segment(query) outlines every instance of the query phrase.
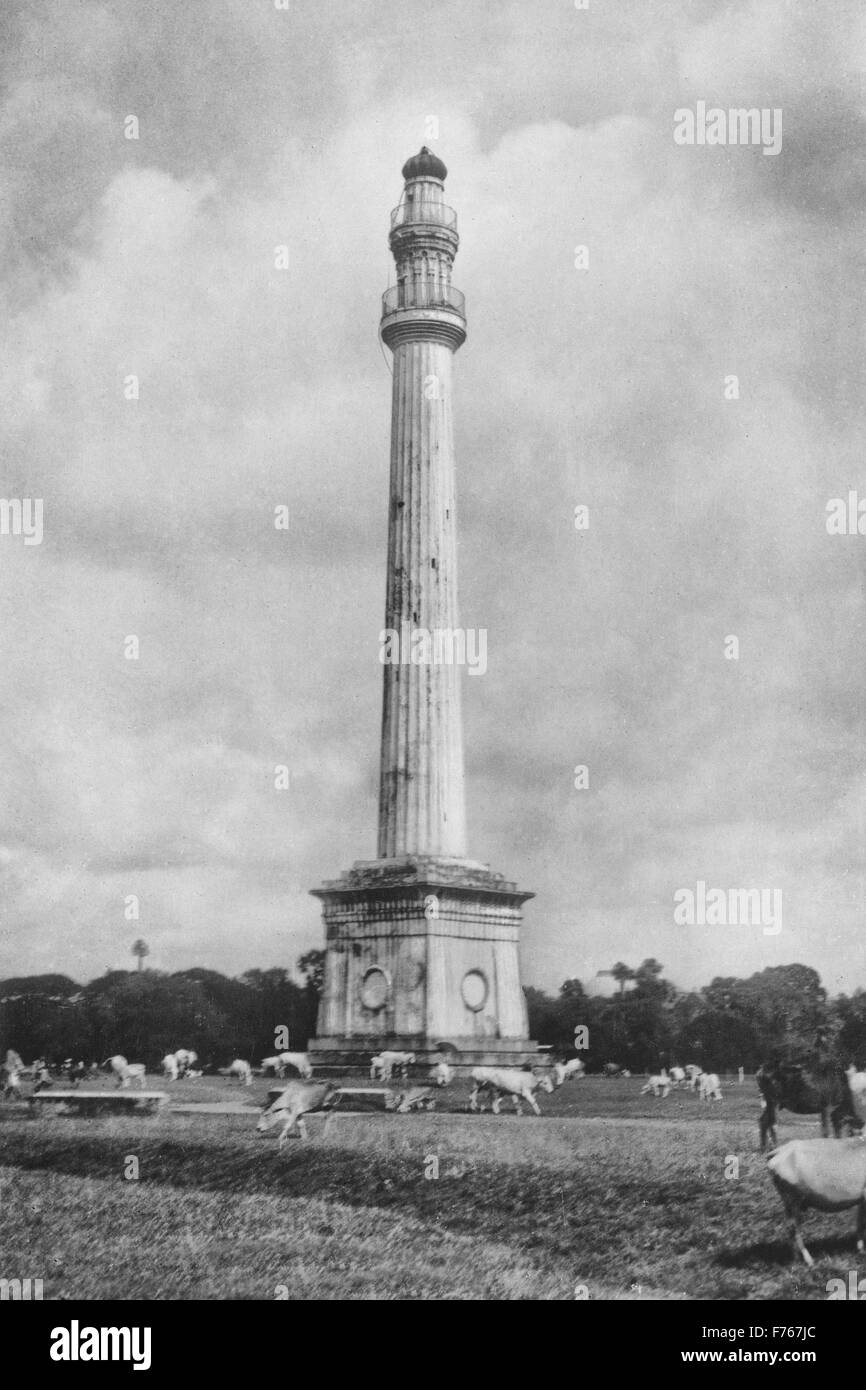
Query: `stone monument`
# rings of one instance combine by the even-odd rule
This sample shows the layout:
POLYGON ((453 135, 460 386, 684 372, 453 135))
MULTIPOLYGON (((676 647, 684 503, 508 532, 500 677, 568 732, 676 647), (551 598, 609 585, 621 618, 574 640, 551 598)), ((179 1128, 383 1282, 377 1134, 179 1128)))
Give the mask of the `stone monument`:
POLYGON ((455 471, 452 411, 452 364, 466 336, 465 297, 450 282, 459 242, 455 212, 444 203, 445 164, 425 147, 403 166, 403 198, 391 214, 390 245, 396 264, 396 285, 384 294, 380 334, 393 354, 393 379, 386 613, 379 653, 384 672, 377 860, 362 862, 312 892, 323 902, 327 955, 316 1037, 309 1045, 315 1065, 337 1069, 367 1063, 372 1054, 383 1049, 414 1052, 419 1063, 447 1054, 456 1065, 519 1064, 535 1059, 520 981, 518 947, 522 905, 531 895, 467 856, 461 694, 462 667, 479 636, 460 630, 457 606, 455 471))

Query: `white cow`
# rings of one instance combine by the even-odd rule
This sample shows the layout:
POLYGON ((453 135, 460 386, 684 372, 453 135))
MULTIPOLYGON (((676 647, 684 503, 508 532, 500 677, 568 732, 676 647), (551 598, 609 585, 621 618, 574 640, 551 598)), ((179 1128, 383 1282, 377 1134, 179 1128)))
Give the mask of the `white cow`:
POLYGON ((687 1084, 687 1079, 685 1070, 678 1066, 672 1066, 670 1072, 670 1076, 672 1084, 676 1089, 683 1085, 687 1084))
POLYGON ((406 1077, 408 1073, 408 1067, 416 1062, 415 1053, 391 1051, 384 1051, 371 1059, 370 1075, 372 1079, 379 1078, 386 1082, 390 1080, 393 1073, 406 1077))
POLYGON ((409 1113, 415 1110, 434 1110, 436 1102, 434 1093, 431 1087, 420 1086, 411 1088, 396 1095, 391 1092, 386 1102, 386 1109, 398 1113, 409 1113))
POLYGON ((656 1097, 662 1096, 662 1098, 667 1097, 671 1088, 671 1078, 663 1067, 660 1073, 649 1076, 647 1083, 641 1089, 641 1095, 651 1092, 656 1097))
POLYGON ((126 1072, 129 1064, 126 1058, 120 1054, 116 1054, 106 1060, 103 1066, 114 1075, 118 1086, 122 1088, 126 1072))
POLYGON ((556 1087, 561 1086, 566 1080, 579 1078, 585 1074, 585 1064, 581 1059, 575 1058, 565 1062, 558 1062, 553 1065, 554 1082, 556 1087))
POLYGON ((220 1074, 236 1079, 243 1084, 248 1086, 252 1084, 253 1078, 252 1068, 249 1062, 241 1059, 236 1059, 226 1068, 220 1069, 220 1074))
POLYGON ((473 1083, 469 1106, 472 1111, 479 1111, 478 1098, 481 1089, 493 1093, 492 1112, 498 1115, 503 1097, 510 1094, 516 1114, 522 1114, 520 1101, 525 1099, 537 1116, 541 1114, 533 1092, 540 1088, 551 1094, 554 1088, 553 1080, 547 1072, 538 1074, 527 1070, 478 1067, 470 1072, 473 1083))
POLYGON ((858 1113, 858 1119, 866 1119, 866 1072, 858 1072, 852 1062, 847 1070, 848 1086, 856 1113, 858 1113))
POLYGON ((198 1056, 196 1052, 185 1049, 178 1049, 174 1054, 176 1058, 181 1079, 187 1071, 198 1061, 198 1056))
POLYGON ((7 1063, 2 1069, 4 1075, 3 1098, 15 1100, 22 1098, 21 1078, 21 1074, 20 1070, 13 1066, 11 1066, 7 1063))
POLYGON ((720 1085, 720 1079, 718 1075, 714 1073, 702 1073, 699 1079, 700 1099, 708 1101, 715 1100, 720 1101, 723 1099, 720 1085))
POLYGON ((310 1062, 308 1054, 303 1052, 280 1052, 279 1061, 285 1076, 286 1069, 291 1067, 297 1070, 301 1077, 309 1080, 313 1074, 313 1068, 310 1062))
POLYGON ((136 1079, 142 1089, 145 1083, 145 1065, 141 1063, 130 1064, 123 1055, 117 1054, 107 1060, 106 1065, 111 1071, 115 1077, 119 1088, 126 1089, 136 1079))
POLYGON ((687 1086, 693 1091, 699 1088, 699 1078, 703 1073, 703 1069, 695 1064, 687 1064, 685 1070, 687 1077, 687 1086))
POLYGON ((331 1082, 314 1083, 295 1080, 290 1082, 281 1094, 263 1114, 257 1125, 258 1132, 266 1132, 281 1122, 283 1127, 280 1132, 278 1146, 279 1152, 291 1131, 295 1128, 304 1140, 308 1137, 304 1118, 305 1114, 331 1109, 339 1103, 341 1093, 331 1082))
POLYGON ((433 1083, 438 1087, 444 1087, 449 1085, 453 1079, 454 1073, 454 1068, 446 1062, 440 1062, 431 1067, 430 1078, 433 1083))
POLYGON ((203 1075, 203 1070, 188 1070, 185 1075, 185 1079, 189 1080, 200 1079, 203 1075))
POLYGON ((165 1079, 171 1081, 177 1081, 179 1076, 179 1068, 177 1056, 174 1054, 167 1054, 162 1060, 162 1068, 165 1079))
POLYGON ((841 1140, 819 1138, 789 1141, 769 1155, 767 1161, 772 1178, 790 1220, 795 1251, 799 1251, 806 1265, 811 1267, 814 1262, 804 1243, 800 1229, 800 1222, 804 1208, 812 1208, 825 1211, 838 1211, 858 1206, 857 1251, 863 1253, 866 1234, 866 1142, 859 1138, 841 1140))

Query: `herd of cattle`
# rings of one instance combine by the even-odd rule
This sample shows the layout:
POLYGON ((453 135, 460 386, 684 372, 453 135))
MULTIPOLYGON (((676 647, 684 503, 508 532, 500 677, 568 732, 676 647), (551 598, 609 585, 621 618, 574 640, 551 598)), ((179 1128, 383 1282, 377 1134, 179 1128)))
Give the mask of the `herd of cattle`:
MULTIPOLYGON (((755 1075, 763 1101, 759 1124, 761 1150, 774 1146, 767 1159, 769 1171, 790 1220, 794 1247, 809 1266, 814 1262, 803 1241, 800 1224, 805 1208, 834 1211, 857 1207, 857 1250, 863 1252, 866 1239, 866 1074, 851 1065, 845 1071, 819 1048, 809 1062, 764 1064, 755 1075), (822 1139, 793 1140, 777 1148, 776 1123, 779 1110, 821 1115, 822 1139), (838 1142, 829 1141, 830 1128, 838 1142), (857 1137, 842 1137, 844 1130, 857 1137)), ((254 1074, 286 1079, 292 1071, 298 1074, 263 1111, 257 1127, 261 1133, 279 1126, 278 1151, 293 1132, 306 1139, 305 1115, 331 1111, 341 1102, 346 1090, 329 1081, 313 1081, 313 1068, 306 1053, 284 1052, 265 1058, 255 1070, 247 1060, 236 1059, 224 1067, 208 1067, 208 1071, 251 1086, 254 1074)), ((469 1111, 478 1112, 488 1100, 492 1113, 499 1115, 502 1100, 510 1097, 516 1114, 522 1114, 522 1101, 540 1116, 537 1092, 551 1093, 558 1087, 585 1074, 584 1062, 577 1058, 538 1068, 472 1068, 469 1111)), ((52 1085, 56 1077, 72 1088, 105 1070, 113 1075, 118 1087, 145 1086, 145 1066, 116 1053, 101 1064, 67 1061, 54 1069, 41 1057, 27 1067, 17 1053, 9 1049, 2 1071, 4 1100, 23 1098, 22 1080, 33 1081, 32 1093, 52 1085)), ((639 1092, 663 1099, 675 1090, 688 1089, 707 1101, 723 1100, 719 1076, 693 1064, 673 1066, 650 1076, 639 1092)), ((427 1067, 426 1084, 385 1092, 385 1108, 401 1113, 434 1108, 436 1090, 451 1084, 456 1070, 446 1061, 427 1067)), ((384 1051, 371 1058, 370 1077, 388 1084, 395 1076, 406 1082, 417 1062, 414 1053, 384 1051)), ((180 1049, 162 1058, 161 1072, 166 1081, 195 1080, 204 1074, 194 1050, 180 1049)), ((606 1076, 630 1076, 613 1063, 603 1068, 606 1076)))

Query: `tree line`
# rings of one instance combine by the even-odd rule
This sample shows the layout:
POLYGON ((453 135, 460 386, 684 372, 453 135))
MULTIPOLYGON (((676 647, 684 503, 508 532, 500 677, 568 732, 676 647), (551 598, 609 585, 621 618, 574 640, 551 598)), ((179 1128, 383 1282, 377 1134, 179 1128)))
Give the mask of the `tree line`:
POLYGON ((646 1072, 663 1065, 696 1063, 710 1070, 753 1070, 766 1060, 791 1060, 810 1052, 821 1030, 843 1063, 866 1061, 866 990, 829 999, 816 970, 801 964, 769 967, 746 978, 717 977, 698 991, 682 991, 663 977, 663 966, 651 957, 635 968, 618 961, 607 974, 616 979, 620 990, 611 998, 589 997, 579 979, 564 980, 557 996, 529 987, 526 991, 531 1036, 558 1051, 574 1053, 575 1028, 586 1028, 588 1046, 580 1051, 590 1071, 611 1061, 636 1072, 646 1072))
MULTIPOLYGON (((816 970, 800 964, 769 967, 747 978, 717 977, 699 991, 682 991, 663 976, 663 966, 651 957, 635 968, 618 961, 609 972, 620 988, 613 998, 592 997, 578 979, 565 979, 556 995, 526 987, 530 1036, 563 1056, 575 1055, 576 1028, 585 1029, 579 1053, 591 1071, 613 1062, 638 1073, 692 1061, 710 1070, 754 1069, 764 1061, 808 1053, 819 1029, 832 1041, 840 1061, 866 1064, 866 990, 829 999, 816 970)), ((234 979, 202 967, 174 973, 145 969, 109 972, 83 986, 62 974, 0 980, 0 1054, 13 1047, 28 1061, 39 1055, 51 1061, 101 1061, 116 1052, 155 1067, 163 1055, 180 1047, 194 1048, 204 1064, 224 1065, 235 1057, 257 1061, 282 1047, 302 1051, 314 1035, 324 962, 323 951, 309 951, 296 962, 297 980, 285 968, 253 969, 234 979)))
POLYGON ((283 968, 249 970, 236 979, 200 967, 171 974, 153 970, 111 971, 83 986, 62 974, 0 980, 0 1054, 13 1047, 28 1062, 39 1055, 56 1064, 67 1058, 88 1063, 119 1053, 155 1068, 165 1054, 183 1046, 196 1051, 204 1064, 223 1065, 235 1058, 257 1059, 274 1053, 280 1040, 288 1050, 302 1050, 314 1032, 325 953, 313 950, 298 958, 299 982, 283 968))

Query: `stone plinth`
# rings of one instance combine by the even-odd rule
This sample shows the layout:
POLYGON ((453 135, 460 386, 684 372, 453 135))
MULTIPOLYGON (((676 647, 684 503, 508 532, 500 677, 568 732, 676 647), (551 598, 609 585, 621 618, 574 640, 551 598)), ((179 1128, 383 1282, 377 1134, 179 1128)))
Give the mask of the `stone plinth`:
POLYGON ((522 904, 531 896, 483 865, 460 859, 413 856, 358 864, 340 878, 313 891, 322 900, 326 935, 325 977, 316 1038, 309 1044, 314 1065, 339 1068, 369 1064, 370 1056, 383 1049, 414 1052, 419 1063, 456 1051, 449 1059, 457 1065, 518 1065, 536 1058, 536 1046, 528 1040, 526 1008, 519 977, 518 943, 522 904))

